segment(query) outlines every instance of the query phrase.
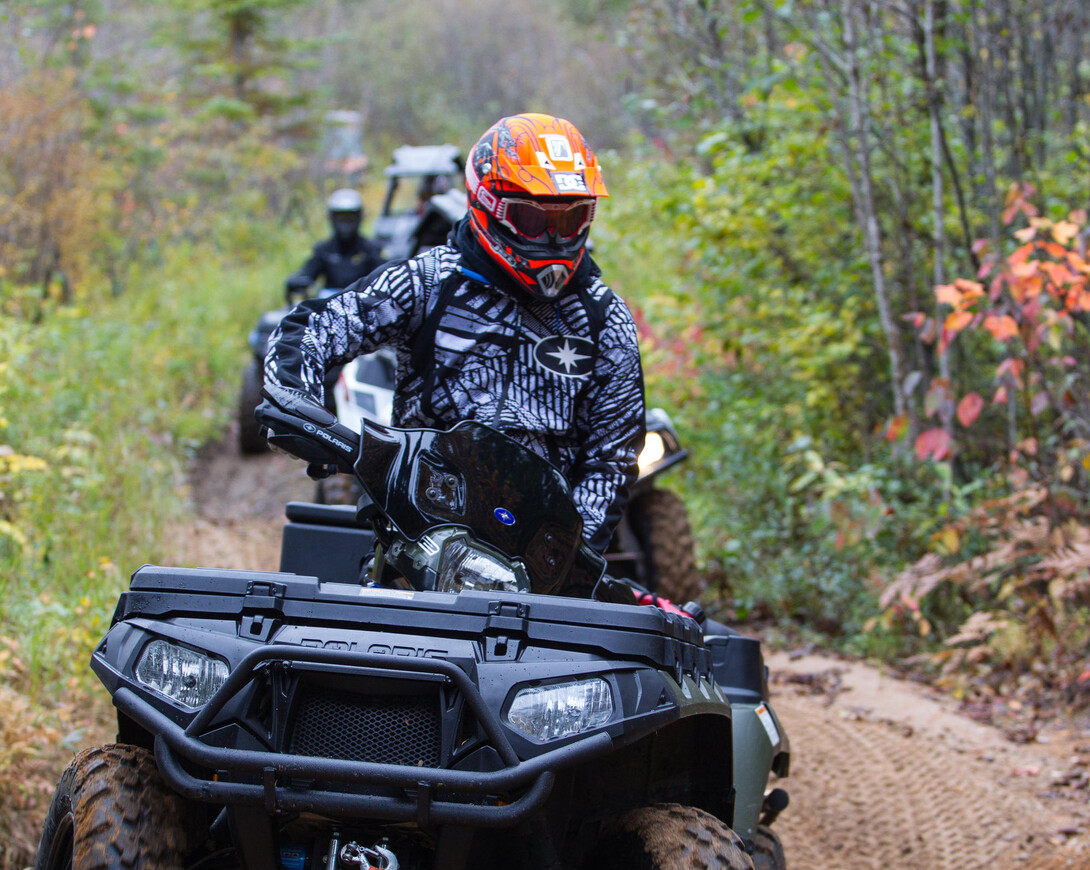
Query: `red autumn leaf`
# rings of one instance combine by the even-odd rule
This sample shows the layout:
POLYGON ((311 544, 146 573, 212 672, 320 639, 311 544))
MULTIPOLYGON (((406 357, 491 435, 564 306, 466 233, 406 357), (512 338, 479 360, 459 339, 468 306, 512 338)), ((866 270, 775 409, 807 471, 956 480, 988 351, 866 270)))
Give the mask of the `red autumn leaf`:
POLYGON ((983 328, 990 332, 997 341, 1006 341, 1018 335, 1018 327, 1016 321, 1008 315, 987 315, 983 322, 983 328))
POLYGON ((958 404, 956 413, 959 421, 963 427, 968 427, 977 419, 984 405, 984 401, 980 395, 974 392, 966 395, 958 404))
POLYGON ((941 461, 950 455, 951 439, 947 432, 942 427, 937 427, 925 431, 918 436, 915 443, 915 451, 920 461, 930 457, 936 461, 941 461))
POLYGON ((1009 372, 1014 379, 1020 384, 1025 365, 1023 360, 1013 357, 1009 357, 1001 362, 997 368, 996 375, 1000 377, 1009 372))
POLYGON ((1047 393, 1039 392, 1033 396, 1030 406, 1031 413, 1035 416, 1045 410, 1049 405, 1049 399, 1047 393))
POLYGON ((1005 386, 1001 386, 997 389, 993 399, 993 404, 1003 404, 1007 402, 1008 396, 1007 390, 1005 386))

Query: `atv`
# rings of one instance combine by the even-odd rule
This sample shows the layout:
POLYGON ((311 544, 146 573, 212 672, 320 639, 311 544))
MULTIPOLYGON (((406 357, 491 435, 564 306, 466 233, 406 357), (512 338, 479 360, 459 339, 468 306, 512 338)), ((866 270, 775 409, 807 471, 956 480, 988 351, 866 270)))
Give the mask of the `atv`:
POLYGON ((91 662, 118 709, 118 743, 81 752, 61 776, 45 824, 35 870, 108 868, 290 870, 524 868, 700 870, 783 866, 782 849, 768 825, 785 802, 781 789, 765 793, 770 774, 788 774, 788 740, 769 705, 759 643, 730 632, 704 634, 693 616, 637 605, 628 587, 603 575, 604 561, 582 541, 580 518, 563 477, 541 458, 488 427, 468 422, 448 431, 396 429, 365 421, 362 436, 301 394, 270 388, 257 414, 274 445, 314 464, 357 475, 368 497, 357 507, 289 504, 280 573, 145 566, 135 573, 91 662))

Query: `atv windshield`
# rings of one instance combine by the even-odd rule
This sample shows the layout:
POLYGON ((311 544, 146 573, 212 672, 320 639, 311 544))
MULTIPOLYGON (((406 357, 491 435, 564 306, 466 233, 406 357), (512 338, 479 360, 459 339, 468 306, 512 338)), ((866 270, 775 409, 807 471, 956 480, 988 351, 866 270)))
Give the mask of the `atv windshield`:
POLYGON ((465 422, 448 431, 395 429, 367 422, 355 471, 373 501, 405 537, 416 542, 435 526, 452 524, 468 528, 476 538, 513 558, 522 559, 533 582, 533 592, 556 592, 565 582, 593 583, 601 573, 605 563, 582 544, 583 523, 564 476, 548 462, 501 433, 477 423, 465 422))

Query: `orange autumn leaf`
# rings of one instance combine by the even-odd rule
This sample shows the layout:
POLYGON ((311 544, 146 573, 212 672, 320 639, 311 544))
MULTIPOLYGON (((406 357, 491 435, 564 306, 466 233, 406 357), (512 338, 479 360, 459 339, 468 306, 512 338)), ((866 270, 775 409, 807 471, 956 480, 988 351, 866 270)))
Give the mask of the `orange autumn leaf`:
POLYGON ((1041 264, 1035 260, 1029 260, 1013 261, 1010 262, 1010 269, 1011 275, 1015 280, 1022 281, 1038 275, 1041 264))
POLYGON ((902 435, 906 429, 908 424, 908 415, 899 415, 890 419, 885 434, 885 439, 890 442, 898 440, 902 435))
POLYGON ((944 322, 944 330, 952 334, 960 331, 969 325, 972 321, 974 316, 971 312, 965 311, 957 311, 950 313, 944 322))
POLYGON ((953 284, 947 284, 945 285, 936 285, 935 290, 936 299, 939 303, 949 305, 956 308, 960 302, 961 298, 961 294, 953 284))
POLYGON ((1024 244, 1018 248, 1007 258, 1007 262, 1012 265, 1025 262, 1034 250, 1034 244, 1024 244))
POLYGON ((1006 341, 1018 335, 1018 326, 1015 320, 1009 315, 987 315, 983 322, 983 328, 990 332, 995 339, 999 341, 1006 341))
POLYGON ((1073 271, 1084 274, 1090 274, 1090 264, 1084 258, 1074 251, 1069 251, 1065 258, 1069 266, 1073 271))
POLYGON ((1035 271, 1033 275, 1019 278, 1011 282, 1010 287, 1010 291, 1013 298, 1020 304, 1024 304, 1028 301, 1034 299, 1040 295, 1044 285, 1043 279, 1035 271))
POLYGON ((1078 234, 1079 228, 1078 224, 1068 221, 1062 221, 1052 226, 1052 237, 1058 243, 1065 246, 1069 244, 1074 237, 1078 234))
POLYGON ((962 426, 967 428, 977 419, 984 405, 984 400, 979 394, 972 392, 963 397, 958 404, 956 412, 958 419, 962 426))
POLYGON ((1074 277, 1070 271, 1061 263, 1051 262, 1041 263, 1041 269, 1055 285, 1063 285, 1070 281, 1074 277))

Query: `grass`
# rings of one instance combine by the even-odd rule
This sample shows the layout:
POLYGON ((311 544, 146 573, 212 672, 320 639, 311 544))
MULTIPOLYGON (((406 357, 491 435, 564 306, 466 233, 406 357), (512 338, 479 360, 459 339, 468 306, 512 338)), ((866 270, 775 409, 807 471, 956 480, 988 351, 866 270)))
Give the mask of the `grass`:
POLYGON ((140 276, 123 296, 88 308, 57 307, 38 324, 0 318, 0 708, 0 862, 0 868, 23 866, 36 845, 37 828, 60 766, 108 714, 108 701, 87 667, 90 651, 106 631, 117 598, 137 566, 163 559, 163 532, 186 515, 188 503, 185 469, 197 446, 221 433, 234 412, 241 372, 248 354, 246 336, 260 312, 280 304, 283 277, 295 268, 311 242, 264 227, 236 231, 234 253, 180 246, 167 253, 161 266, 140 276))

